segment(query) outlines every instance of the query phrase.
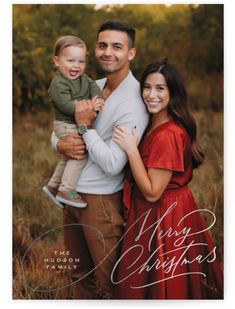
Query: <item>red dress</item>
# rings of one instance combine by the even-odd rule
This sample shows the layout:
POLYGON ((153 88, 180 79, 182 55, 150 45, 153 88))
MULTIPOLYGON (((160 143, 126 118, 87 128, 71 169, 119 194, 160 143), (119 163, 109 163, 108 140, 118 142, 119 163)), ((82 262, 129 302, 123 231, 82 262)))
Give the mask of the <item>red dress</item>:
MULTIPOLYGON (((126 180, 124 187, 124 203, 128 210, 128 217, 122 242, 122 250, 121 255, 113 270, 116 275, 116 298, 121 299, 198 299, 223 298, 223 280, 220 265, 216 258, 216 249, 208 232, 209 228, 205 223, 196 205, 192 194, 187 185, 192 177, 192 162, 189 137, 185 130, 171 120, 161 125, 144 138, 140 146, 140 153, 146 168, 159 168, 173 171, 172 177, 165 191, 159 200, 153 203, 147 201, 136 185, 133 186, 131 198, 129 184, 126 180)), ((211 217, 211 223, 214 219, 213 214, 208 212, 211 217)))

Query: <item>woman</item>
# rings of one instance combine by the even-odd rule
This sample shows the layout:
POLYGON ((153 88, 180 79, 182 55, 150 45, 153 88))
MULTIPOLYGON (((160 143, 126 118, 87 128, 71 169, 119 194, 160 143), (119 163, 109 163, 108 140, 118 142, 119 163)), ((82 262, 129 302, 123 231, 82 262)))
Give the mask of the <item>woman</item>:
POLYGON ((123 299, 196 299, 223 298, 222 272, 216 257, 216 251, 208 231, 215 224, 215 215, 208 210, 204 210, 211 218, 210 226, 206 226, 195 203, 193 196, 187 185, 191 181, 193 168, 200 167, 204 157, 196 141, 196 124, 188 109, 186 91, 176 70, 167 60, 151 63, 145 70, 141 78, 140 85, 142 97, 151 116, 148 128, 138 150, 135 128, 130 134, 124 127, 116 128, 113 135, 114 141, 127 153, 133 177, 134 183, 131 191, 131 180, 126 181, 124 188, 124 202, 128 212, 128 217, 122 242, 122 253, 114 268, 114 273, 118 270, 116 282, 117 286, 116 297, 123 299))

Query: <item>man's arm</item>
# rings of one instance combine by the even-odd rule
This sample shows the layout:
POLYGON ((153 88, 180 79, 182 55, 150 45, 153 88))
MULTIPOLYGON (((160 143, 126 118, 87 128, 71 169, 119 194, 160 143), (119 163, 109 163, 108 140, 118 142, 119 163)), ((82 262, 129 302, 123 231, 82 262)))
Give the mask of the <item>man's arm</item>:
POLYGON ((78 134, 74 133, 69 133, 65 138, 61 139, 60 139, 56 136, 54 132, 53 131, 51 138, 52 147, 57 151, 62 154, 63 154, 67 157, 78 160, 82 160, 86 158, 87 154, 86 153, 86 146, 83 140, 78 134))
POLYGON ((90 157, 107 175, 114 176, 120 173, 123 169, 127 162, 127 157, 126 155, 115 142, 111 140, 108 144, 103 141, 100 137, 95 130, 88 130, 88 132, 83 135, 84 140, 90 157))
MULTIPOLYGON (((65 138, 61 139, 60 139, 56 136, 54 132, 53 131, 51 138, 52 147, 57 151, 67 157, 74 159, 81 160, 85 158, 86 158, 87 154, 86 153, 86 146, 82 137, 76 133, 68 133, 68 134, 65 138)), ((92 101, 88 100, 81 100, 83 101, 79 101, 79 104, 75 104, 76 108, 81 106, 85 102, 89 102, 90 106, 90 122, 96 117, 96 113, 94 110, 93 106, 92 101)), ((86 121, 81 123, 86 124, 86 121)))
MULTIPOLYGON (((106 174, 114 176, 120 173, 123 169, 127 162, 127 157, 125 153, 111 138, 108 143, 103 141, 100 137, 95 130, 88 130, 83 136, 90 157, 97 165, 101 167, 106 174)), ((90 125, 93 113, 93 106, 90 101, 83 100, 85 101, 80 101, 80 105, 76 105, 75 118, 78 125, 81 124, 90 125)), ((134 123, 133 112, 125 112, 120 116, 116 125, 122 125, 131 130, 131 129, 138 124, 134 123)), ((138 125, 137 133, 139 140, 143 133, 145 126, 143 125, 138 125)))

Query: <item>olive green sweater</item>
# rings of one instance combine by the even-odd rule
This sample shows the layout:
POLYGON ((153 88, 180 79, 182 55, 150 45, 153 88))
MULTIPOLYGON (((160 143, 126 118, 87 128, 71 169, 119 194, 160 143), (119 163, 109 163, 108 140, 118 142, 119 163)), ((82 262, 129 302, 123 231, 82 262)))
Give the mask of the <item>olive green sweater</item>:
POLYGON ((55 109, 55 116, 56 120, 60 120, 69 123, 75 123, 75 107, 74 100, 90 99, 96 96, 103 98, 101 92, 95 81, 94 81, 85 74, 83 74, 76 79, 75 80, 71 80, 67 78, 58 71, 57 70, 56 74, 51 83, 48 91, 55 109))

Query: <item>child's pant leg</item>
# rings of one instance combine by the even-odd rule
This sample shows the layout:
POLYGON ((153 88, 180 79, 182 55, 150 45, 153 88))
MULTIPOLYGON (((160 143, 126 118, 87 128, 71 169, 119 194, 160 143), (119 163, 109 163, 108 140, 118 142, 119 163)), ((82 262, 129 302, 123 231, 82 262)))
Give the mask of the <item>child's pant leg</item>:
POLYGON ((87 159, 81 160, 75 160, 71 159, 66 162, 66 164, 61 181, 61 183, 59 189, 61 191, 68 191, 73 190, 76 188, 77 182, 80 176, 81 172, 85 165, 87 161, 87 159))
MULTIPOLYGON (((76 160, 69 158, 64 157, 61 161, 61 163, 58 168, 58 175, 60 171, 61 172, 62 172, 59 183, 59 190, 61 191, 65 191, 67 192, 75 189, 82 170, 84 167, 87 161, 87 159, 81 160, 76 160)), ((78 133, 78 129, 76 124, 73 124, 67 123, 63 121, 55 121, 54 124, 54 131, 58 138, 64 138, 69 132, 73 132, 78 133)))
POLYGON ((64 172, 65 167, 68 159, 65 157, 63 157, 58 163, 55 169, 53 174, 48 183, 48 185, 54 188, 59 188, 59 187, 61 183, 62 176, 64 172))

